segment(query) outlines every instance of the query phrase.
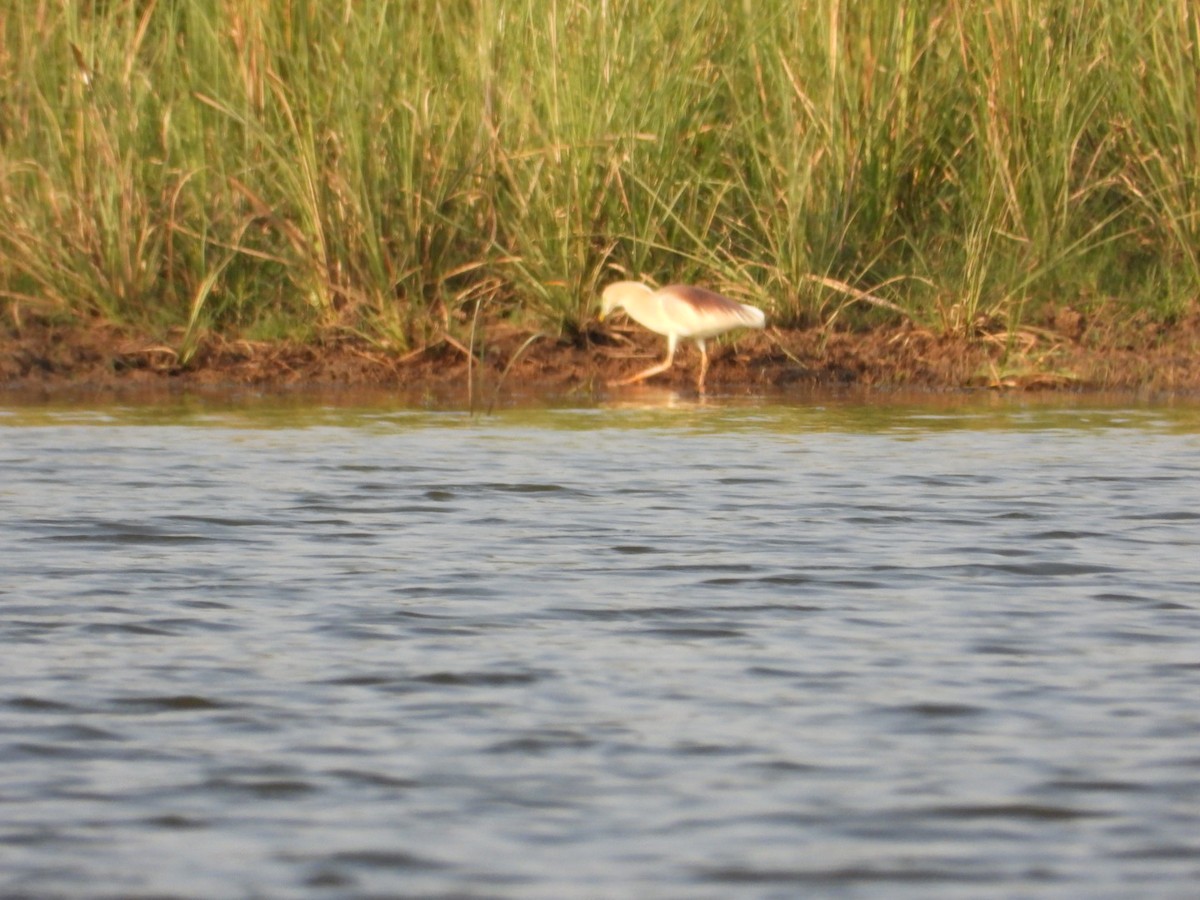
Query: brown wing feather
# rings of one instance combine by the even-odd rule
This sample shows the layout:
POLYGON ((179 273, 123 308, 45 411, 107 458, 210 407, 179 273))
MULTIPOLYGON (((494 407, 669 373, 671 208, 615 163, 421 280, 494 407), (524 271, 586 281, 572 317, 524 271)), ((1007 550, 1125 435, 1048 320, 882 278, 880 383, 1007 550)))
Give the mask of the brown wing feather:
POLYGON ((700 310, 739 312, 742 308, 742 304, 724 295, 698 286, 682 284, 671 284, 660 289, 659 293, 672 295, 687 302, 700 310))
POLYGON ((741 303, 718 293, 692 285, 670 285, 656 292, 664 304, 677 304, 683 308, 676 313, 679 323, 691 323, 693 331, 684 330, 680 333, 713 336, 736 327, 762 328, 765 324, 765 315, 758 308, 741 303))

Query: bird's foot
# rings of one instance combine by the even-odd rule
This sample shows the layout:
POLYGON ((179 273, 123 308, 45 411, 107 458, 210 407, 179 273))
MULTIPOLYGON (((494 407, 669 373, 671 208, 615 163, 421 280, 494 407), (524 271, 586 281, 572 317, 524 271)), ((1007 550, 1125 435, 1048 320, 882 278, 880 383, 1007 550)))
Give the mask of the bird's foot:
POLYGON ((613 387, 625 386, 642 383, 646 380, 648 376, 638 375, 622 379, 610 380, 606 382, 606 386, 613 387))

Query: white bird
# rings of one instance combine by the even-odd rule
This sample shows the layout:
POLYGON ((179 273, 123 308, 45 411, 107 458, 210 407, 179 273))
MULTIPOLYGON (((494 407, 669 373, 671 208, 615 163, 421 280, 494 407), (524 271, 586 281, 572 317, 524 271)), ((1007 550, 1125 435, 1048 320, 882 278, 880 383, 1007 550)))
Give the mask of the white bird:
POLYGON ((762 310, 700 287, 677 284, 654 290, 641 282, 621 281, 609 285, 602 291, 600 321, 617 308, 623 308, 630 317, 647 328, 667 337, 667 354, 664 361, 629 378, 613 383, 618 385, 633 384, 671 368, 679 338, 687 338, 694 340, 701 354, 701 365, 697 383, 699 392, 703 394, 708 362, 705 340, 739 327, 764 328, 766 319, 762 310))

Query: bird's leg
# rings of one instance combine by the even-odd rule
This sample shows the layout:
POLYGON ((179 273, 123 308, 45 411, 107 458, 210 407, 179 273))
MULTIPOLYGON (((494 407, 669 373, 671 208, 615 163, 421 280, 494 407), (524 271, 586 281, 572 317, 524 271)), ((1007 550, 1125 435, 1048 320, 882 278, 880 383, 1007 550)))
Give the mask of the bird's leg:
POLYGON ((662 362, 626 379, 610 383, 619 386, 639 382, 669 369, 672 365, 677 343, 677 336, 668 334, 668 345, 666 358, 662 362))
POLYGON ((700 353, 701 359, 700 370, 697 383, 698 393, 705 394, 705 379, 708 366, 708 358, 704 339, 696 339, 696 343, 700 353))

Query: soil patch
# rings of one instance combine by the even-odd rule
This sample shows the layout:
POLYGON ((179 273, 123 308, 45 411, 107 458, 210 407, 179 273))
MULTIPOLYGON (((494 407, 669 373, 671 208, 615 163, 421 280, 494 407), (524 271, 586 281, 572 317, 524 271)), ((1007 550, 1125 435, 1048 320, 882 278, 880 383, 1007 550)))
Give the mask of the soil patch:
MULTIPOLYGON (((407 353, 391 352, 356 336, 329 334, 313 342, 256 342, 220 337, 206 338, 185 365, 169 345, 107 325, 63 325, 37 321, 8 326, 0 336, 0 389, 30 395, 65 392, 178 391, 249 386, 266 391, 305 388, 380 388, 408 398, 460 402, 468 395, 569 396, 602 392, 606 383, 645 368, 664 353, 664 340, 633 325, 597 326, 572 338, 532 333, 501 322, 489 324, 473 349, 449 336, 407 353)), ((1136 319, 1120 323, 1098 321, 1068 309, 1049 312, 1042 323, 1012 332, 982 329, 971 335, 942 334, 908 323, 858 332, 821 328, 743 333, 710 348, 709 390, 713 393, 772 393, 829 388, 1005 389, 1114 390, 1153 393, 1200 393, 1200 308, 1170 323, 1136 319)), ((651 384, 693 391, 699 358, 690 343, 683 343, 672 370, 650 380, 651 384)))

